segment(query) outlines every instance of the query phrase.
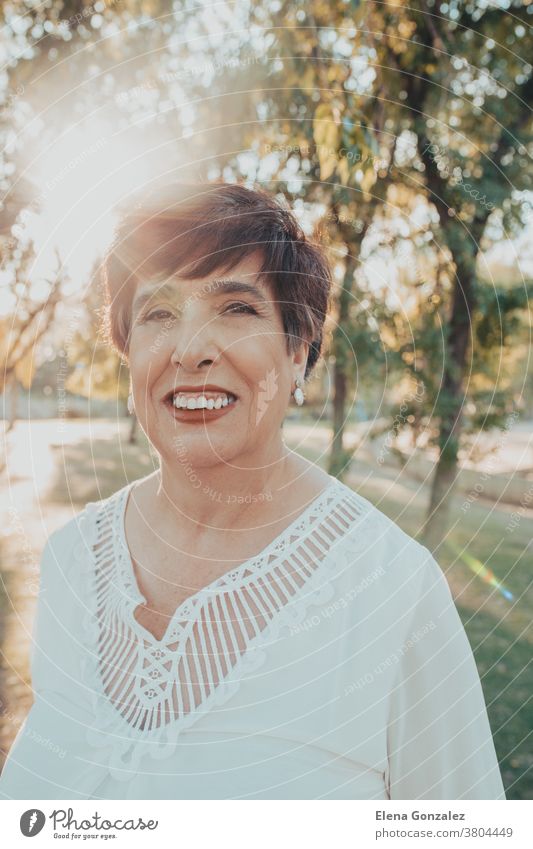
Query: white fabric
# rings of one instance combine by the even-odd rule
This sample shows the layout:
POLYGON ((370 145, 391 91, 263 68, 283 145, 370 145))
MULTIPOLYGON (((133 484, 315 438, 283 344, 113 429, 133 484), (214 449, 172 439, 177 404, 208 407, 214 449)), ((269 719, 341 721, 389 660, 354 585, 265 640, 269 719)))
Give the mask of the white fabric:
POLYGON ((105 500, 87 505, 83 512, 49 537, 41 561, 41 583, 32 654, 33 705, 17 736, 0 779, 0 797, 20 799, 89 798, 115 799, 505 799, 477 669, 445 578, 429 551, 411 538, 368 501, 331 476, 329 486, 266 549, 180 604, 160 642, 133 617, 136 607, 145 601, 136 583, 124 533, 124 514, 132 483, 105 500))

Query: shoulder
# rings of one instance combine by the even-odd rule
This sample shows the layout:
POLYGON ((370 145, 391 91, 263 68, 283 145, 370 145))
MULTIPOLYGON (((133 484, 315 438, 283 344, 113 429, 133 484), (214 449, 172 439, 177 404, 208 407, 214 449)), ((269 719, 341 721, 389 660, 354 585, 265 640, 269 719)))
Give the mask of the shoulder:
POLYGON ((346 493, 347 501, 354 505, 359 513, 346 536, 343 583, 347 597, 359 599, 355 615, 362 616, 368 629, 372 620, 377 633, 388 634, 391 641, 401 645, 405 639, 416 638, 440 626, 442 632, 457 634, 462 630, 451 592, 445 575, 430 550, 407 533, 373 504, 358 494, 351 491, 346 493))
POLYGON ((338 486, 345 504, 350 507, 354 517, 350 524, 350 531, 361 530, 372 550, 384 554, 393 554, 397 560, 402 554, 423 556, 429 554, 428 549, 406 532, 392 519, 383 512, 373 503, 344 483, 338 481, 338 486))
POLYGON ((392 519, 371 502, 345 484, 338 482, 345 497, 343 502, 353 515, 346 537, 346 546, 357 552, 358 560, 365 564, 367 571, 370 566, 379 569, 390 590, 393 586, 407 588, 410 593, 420 593, 425 583, 436 583, 448 587, 443 573, 429 549, 406 532, 392 519))
POLYGON ((98 523, 102 515, 109 515, 130 489, 131 484, 127 484, 108 496, 97 501, 87 502, 82 510, 48 536, 42 555, 42 570, 54 568, 54 564, 61 564, 61 572, 67 572, 73 570, 77 564, 87 559, 96 536, 98 523))

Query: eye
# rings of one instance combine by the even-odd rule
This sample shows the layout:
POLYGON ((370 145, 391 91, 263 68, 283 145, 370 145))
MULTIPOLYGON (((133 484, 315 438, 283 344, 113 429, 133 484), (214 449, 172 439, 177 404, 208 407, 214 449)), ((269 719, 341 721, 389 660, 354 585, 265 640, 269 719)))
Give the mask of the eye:
POLYGON ((243 302, 236 302, 231 304, 227 307, 225 311, 234 314, 247 314, 258 315, 257 311, 250 304, 243 302))
POLYGON ((145 315, 142 320, 144 321, 172 319, 175 317, 173 315, 170 311, 162 309, 155 309, 145 315))

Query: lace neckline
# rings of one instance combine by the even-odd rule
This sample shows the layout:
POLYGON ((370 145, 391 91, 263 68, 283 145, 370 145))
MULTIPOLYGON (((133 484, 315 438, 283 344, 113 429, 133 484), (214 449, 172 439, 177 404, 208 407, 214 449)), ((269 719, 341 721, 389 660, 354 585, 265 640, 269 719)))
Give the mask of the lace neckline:
POLYGON ((82 679, 93 700, 94 724, 86 730, 88 744, 107 751, 110 772, 116 779, 129 780, 145 755, 158 759, 171 755, 181 734, 204 716, 228 702, 239 690, 241 680, 261 667, 269 655, 269 647, 306 618, 310 606, 324 604, 334 596, 336 578, 352 566, 355 558, 368 542, 369 522, 375 514, 368 502, 332 476, 332 481, 289 525, 257 555, 224 574, 179 605, 164 641, 158 641, 133 618, 133 611, 143 597, 133 579, 133 566, 125 542, 123 519, 131 483, 104 501, 88 505, 81 524, 85 542, 75 555, 83 561, 83 594, 87 601, 84 622, 89 650, 82 659, 82 679))
POLYGON ((264 562, 286 537, 290 537, 292 530, 306 521, 307 517, 329 499, 332 493, 341 486, 338 479, 328 474, 330 480, 327 486, 298 514, 296 518, 259 552, 244 561, 233 569, 227 571, 193 593, 178 605, 171 617, 162 637, 158 639, 135 618, 134 613, 139 604, 146 604, 147 600, 139 588, 126 535, 125 522, 128 501, 137 481, 133 481, 123 489, 121 498, 117 500, 116 526, 117 530, 117 541, 124 553, 121 559, 124 567, 121 571, 122 587, 131 600, 130 612, 131 620, 130 624, 143 640, 150 642, 159 647, 166 645, 177 636, 177 624, 180 620, 189 619, 205 597, 224 592, 228 585, 234 584, 244 573, 248 572, 259 562, 264 562))

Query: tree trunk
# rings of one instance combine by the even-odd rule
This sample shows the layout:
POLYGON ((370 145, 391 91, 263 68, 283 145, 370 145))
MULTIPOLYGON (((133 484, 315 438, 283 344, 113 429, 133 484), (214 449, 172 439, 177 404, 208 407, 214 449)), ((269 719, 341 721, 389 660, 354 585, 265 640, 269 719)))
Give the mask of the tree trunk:
POLYGON ((342 480, 347 465, 351 456, 344 449, 344 434, 346 415, 346 403, 348 388, 348 371, 350 367, 350 353, 345 331, 347 325, 349 321, 349 309, 352 299, 352 291, 357 261, 355 256, 348 254, 346 267, 341 291, 339 297, 339 311, 337 325, 333 338, 333 352, 335 357, 334 370, 333 431, 328 468, 328 472, 342 480))
POLYGON ((450 509, 457 476, 457 463, 465 400, 464 379, 470 336, 470 321, 476 305, 475 284, 475 257, 463 257, 461 264, 456 261, 456 276, 445 356, 443 384, 438 401, 437 409, 440 420, 439 437, 439 456, 433 477, 429 508, 422 534, 423 543, 434 552, 444 542, 450 523, 450 509))
POLYGON ((129 444, 137 444, 137 431, 138 421, 137 417, 134 413, 131 417, 130 428, 129 436, 128 441, 129 444))
POLYGON ((328 469, 329 473, 342 479, 345 463, 345 453, 343 444, 346 400, 347 388, 347 377, 344 370, 345 366, 335 362, 334 369, 334 387, 333 410, 333 436, 331 444, 329 467, 328 469))
POLYGON ((13 377, 9 383, 9 415, 7 428, 7 432, 12 430, 18 418, 18 407, 19 385, 15 377, 13 377))
POLYGON ((457 449, 461 426, 461 414, 460 411, 451 429, 445 425, 441 426, 439 442, 441 447, 432 482, 430 503, 422 534, 423 544, 435 553, 444 541, 450 524, 451 507, 458 474, 457 465, 457 449))

